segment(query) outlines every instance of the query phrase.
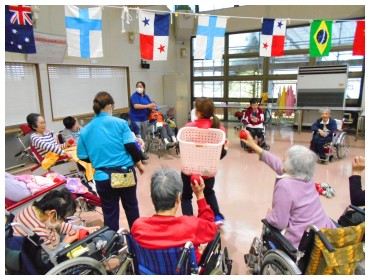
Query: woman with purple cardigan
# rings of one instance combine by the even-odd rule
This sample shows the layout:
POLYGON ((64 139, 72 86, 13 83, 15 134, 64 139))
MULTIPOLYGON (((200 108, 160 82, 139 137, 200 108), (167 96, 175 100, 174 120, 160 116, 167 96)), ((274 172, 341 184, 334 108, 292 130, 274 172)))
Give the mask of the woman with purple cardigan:
POLYGON ((248 136, 247 140, 241 140, 257 153, 260 157, 260 160, 264 162, 274 170, 277 174, 274 188, 272 204, 272 210, 268 212, 266 219, 270 224, 280 230, 286 229, 284 236, 291 242, 293 246, 298 247, 300 241, 304 232, 309 225, 315 225, 319 228, 337 228, 325 212, 321 203, 315 187, 315 183, 313 179, 316 165, 316 154, 304 146, 295 145, 288 149, 284 162, 279 158, 264 150, 256 144, 249 132, 248 136))

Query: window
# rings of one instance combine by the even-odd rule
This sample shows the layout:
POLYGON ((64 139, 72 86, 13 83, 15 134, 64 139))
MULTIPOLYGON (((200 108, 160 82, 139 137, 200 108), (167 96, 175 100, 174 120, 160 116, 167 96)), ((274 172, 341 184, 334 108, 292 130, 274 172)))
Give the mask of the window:
POLYGON ((5 126, 10 126, 22 124, 26 121, 26 115, 32 112, 37 113, 41 113, 40 99, 39 99, 36 67, 34 64, 20 63, 10 63, 6 62, 5 67, 5 126))
MULTIPOLYGON (((332 49, 327 57, 309 57, 310 37, 310 26, 288 27, 286 31, 284 50, 284 56, 276 57, 259 57, 260 31, 245 32, 226 34, 225 42, 229 43, 224 55, 224 60, 218 61, 195 60, 193 66, 193 93, 194 97, 204 96, 212 98, 221 98, 226 105, 241 104, 237 100, 245 102, 254 97, 260 98, 263 91, 267 91, 269 95, 269 102, 275 103, 279 92, 282 93, 283 88, 292 87, 294 94, 297 94, 297 77, 299 67, 310 66, 348 65, 348 81, 345 96, 350 105, 362 103, 359 99, 362 80, 364 76, 364 56, 352 56, 352 48, 356 26, 356 20, 332 22, 332 49), (226 85, 224 90, 224 82, 226 85)), ((235 108, 226 108, 221 110, 225 120, 237 120, 234 116, 235 108)))
POLYGON ((49 64, 47 67, 48 71, 50 90, 50 98, 53 120, 58 120, 70 115, 74 116, 79 115, 88 115, 93 114, 92 107, 92 102, 96 94, 101 91, 105 91, 112 95, 115 102, 115 106, 118 110, 129 107, 128 77, 127 73, 128 69, 125 67, 95 66, 79 65, 53 65, 49 64), (65 100, 70 100, 69 106, 63 106, 65 100))
POLYGON ((268 88, 269 98, 278 98, 278 94, 283 92, 284 88, 284 86, 286 90, 289 86, 292 86, 293 92, 295 95, 296 93, 297 80, 273 80, 268 82, 268 88))
POLYGON ((229 82, 229 98, 247 98, 249 99, 253 97, 260 97, 261 95, 261 88, 262 82, 260 81, 231 81, 233 82, 229 82))
POLYGON ((259 52, 259 40, 260 32, 253 32, 251 33, 230 34, 229 37, 229 54, 235 54, 248 53, 259 52))
POLYGON ((243 58, 229 59, 229 76, 237 76, 256 75, 261 75, 263 70, 263 57, 252 57, 250 58, 243 58))
POLYGON ((217 76, 221 76, 225 73, 223 73, 224 67, 224 61, 222 60, 194 60, 194 76, 198 77, 217 76))
POLYGON ((224 96, 223 89, 223 82, 221 81, 201 81, 197 82, 194 82, 194 97, 200 97, 217 98, 221 98, 224 96))
POLYGON ((287 55, 279 57, 270 57, 269 73, 273 75, 295 74, 298 74, 298 67, 303 66, 308 66, 309 64, 309 55, 307 54, 303 54, 299 55, 287 55))

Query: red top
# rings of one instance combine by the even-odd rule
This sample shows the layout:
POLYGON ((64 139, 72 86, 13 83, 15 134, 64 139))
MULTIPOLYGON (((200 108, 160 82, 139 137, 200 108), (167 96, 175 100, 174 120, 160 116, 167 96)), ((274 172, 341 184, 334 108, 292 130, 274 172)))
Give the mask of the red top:
POLYGON ((242 117, 242 122, 248 126, 246 127, 250 127, 263 128, 264 118, 264 113, 262 109, 263 108, 257 107, 257 111, 254 112, 252 107, 249 107, 245 112, 243 118, 242 117), (255 117, 253 121, 252 116, 254 116, 255 117))
MULTIPOLYGON (((189 127, 194 127, 207 129, 212 127, 212 120, 210 119, 198 119, 193 122, 188 123, 184 126, 189 127)), ((226 133, 226 129, 222 126, 220 126, 220 129, 226 133)))
POLYGON ((184 246, 188 240, 194 244, 196 251, 197 262, 199 263, 201 256, 198 250, 198 246, 201 244, 207 243, 213 240, 217 232, 217 228, 214 222, 214 214, 204 198, 197 201, 198 207, 198 217, 192 216, 182 216, 178 217, 172 216, 166 216, 154 215, 151 217, 140 217, 135 221, 131 230, 131 234, 139 245, 148 249, 166 249, 184 246))

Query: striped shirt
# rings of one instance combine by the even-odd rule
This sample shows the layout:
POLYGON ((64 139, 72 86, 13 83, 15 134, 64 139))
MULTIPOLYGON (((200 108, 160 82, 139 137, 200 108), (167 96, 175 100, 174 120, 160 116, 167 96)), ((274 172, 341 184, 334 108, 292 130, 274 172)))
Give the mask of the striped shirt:
MULTIPOLYGON (((38 235, 43 239, 45 243, 51 250, 55 250, 58 246, 60 242, 60 238, 59 234, 68 234, 73 228, 74 225, 62 222, 60 228, 58 228, 59 232, 55 229, 51 229, 47 228, 45 224, 40 221, 33 206, 28 206, 16 215, 14 221, 22 224, 38 235)), ((14 227, 14 236, 27 236, 27 233, 19 227, 14 227)))
POLYGON ((51 132, 47 131, 46 130, 42 136, 36 133, 33 133, 30 138, 32 146, 34 146, 40 155, 43 157, 50 151, 60 155, 64 154, 63 149, 67 148, 67 143, 63 144, 58 144, 58 143, 51 132))

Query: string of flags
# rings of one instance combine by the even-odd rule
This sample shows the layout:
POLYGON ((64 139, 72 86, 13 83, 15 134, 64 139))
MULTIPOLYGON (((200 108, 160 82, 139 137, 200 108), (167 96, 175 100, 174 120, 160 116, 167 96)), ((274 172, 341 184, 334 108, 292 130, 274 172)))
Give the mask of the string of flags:
MULTIPOLYGON (((102 6, 92 8, 82 9, 75 6, 65 5, 65 20, 68 50, 68 55, 77 57, 90 58, 103 57, 102 22, 102 6)), ((135 8, 138 14, 138 19, 140 38, 140 46, 141 58, 147 60, 167 60, 169 45, 169 28, 172 23, 171 12, 157 13, 135 8)), ((37 53, 33 32, 33 26, 31 6, 27 5, 5 5, 5 50, 9 52, 26 53, 37 53)), ((198 21, 194 49, 194 59, 204 59, 208 60, 221 59, 227 23, 229 17, 222 16, 193 14, 198 17, 198 21)), ((265 57, 283 56, 286 31, 287 19, 262 18, 259 55, 265 57)), ((311 20, 309 56, 313 57, 329 55, 331 49, 332 31, 332 20, 319 20, 311 20)), ((365 20, 358 20, 354 37, 353 48, 353 55, 365 55, 365 20)), ((122 11, 122 33, 125 32, 124 25, 126 15, 126 24, 130 24, 132 19, 128 12, 129 8, 123 6, 122 11)), ((180 13, 175 12, 175 17, 180 13)))

